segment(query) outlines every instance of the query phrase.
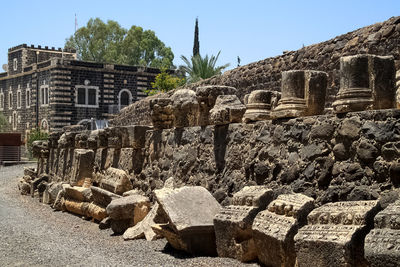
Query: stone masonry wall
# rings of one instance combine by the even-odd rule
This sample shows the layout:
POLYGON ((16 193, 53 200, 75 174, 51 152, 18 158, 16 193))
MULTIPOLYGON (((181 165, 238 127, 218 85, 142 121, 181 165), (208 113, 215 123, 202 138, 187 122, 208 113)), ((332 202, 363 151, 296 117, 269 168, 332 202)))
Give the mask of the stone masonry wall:
MULTIPOLYGON (((280 91, 281 72, 288 70, 318 70, 328 72, 328 89, 325 103, 326 107, 330 107, 339 88, 339 58, 343 56, 368 53, 379 55, 390 55, 394 56, 397 70, 400 70, 400 17, 393 17, 384 22, 379 23, 353 31, 324 42, 308 46, 296 51, 290 51, 280 56, 269 58, 230 70, 221 75, 194 84, 186 85, 187 88, 194 89, 202 85, 221 85, 232 86, 238 89, 237 94, 242 101, 244 96, 252 91, 259 89, 280 91)), ((148 102, 138 102, 130 106, 118 118, 113 121, 114 125, 125 125, 126 120, 138 125, 149 125, 150 108, 148 102)))

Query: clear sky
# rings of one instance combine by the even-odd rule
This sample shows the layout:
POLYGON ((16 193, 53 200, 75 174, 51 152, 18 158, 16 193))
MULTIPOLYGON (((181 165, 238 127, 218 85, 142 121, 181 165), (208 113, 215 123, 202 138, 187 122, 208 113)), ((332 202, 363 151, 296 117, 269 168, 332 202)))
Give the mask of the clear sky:
POLYGON ((175 65, 181 64, 180 55, 191 56, 193 47, 195 17, 199 17, 200 54, 216 54, 221 50, 219 65, 230 63, 232 68, 237 66, 237 55, 241 58, 242 65, 280 54, 285 50, 296 50, 304 46, 327 40, 341 34, 400 15, 400 0, 337 0, 333 1, 313 0, 274 0, 241 0, 187 1, 181 0, 130 0, 106 0, 30 1, 26 0, 14 1, 2 1, 0 56, 0 65, 7 62, 7 48, 24 43, 46 46, 63 47, 66 38, 74 33, 75 23, 75 14, 77 15, 78 27, 85 26, 89 19, 98 17, 104 20, 114 20, 127 29, 134 25, 153 30, 166 45, 171 47, 175 57, 174 61, 175 65))

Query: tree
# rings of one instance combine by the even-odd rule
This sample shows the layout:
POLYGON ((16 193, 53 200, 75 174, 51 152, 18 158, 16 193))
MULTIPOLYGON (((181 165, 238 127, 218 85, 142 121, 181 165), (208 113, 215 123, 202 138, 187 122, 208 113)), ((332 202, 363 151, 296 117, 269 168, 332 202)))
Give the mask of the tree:
POLYGON ((88 21, 86 26, 78 29, 75 34, 66 39, 65 48, 72 48, 77 50, 78 58, 83 60, 108 63, 136 65, 159 68, 165 67, 170 68, 174 67, 172 63, 174 56, 170 47, 166 47, 164 43, 158 39, 154 32, 150 30, 143 30, 143 28, 137 26, 133 26, 128 30, 120 26, 116 21, 108 20, 106 24, 100 18, 92 19, 88 21))
POLYGON ((27 141, 27 146, 30 157, 32 157, 32 153, 33 143, 34 141, 43 140, 48 140, 48 133, 42 131, 38 128, 33 128, 35 129, 32 129, 28 136, 27 141))
POLYGON ((199 38, 198 19, 197 17, 196 19, 195 26, 194 39, 193 52, 193 56, 195 56, 200 55, 200 51, 199 38))
POLYGON ((175 77, 167 73, 167 69, 164 68, 156 77, 154 82, 151 83, 153 89, 149 89, 145 90, 145 93, 149 95, 154 95, 160 92, 166 92, 174 89, 184 84, 185 83, 185 79, 183 78, 175 77))
POLYGON ((181 56, 181 58, 187 66, 183 66, 184 71, 189 75, 187 82, 190 83, 196 82, 202 79, 206 79, 211 77, 222 73, 222 71, 230 65, 229 63, 221 66, 215 67, 216 63, 220 54, 220 50, 217 55, 218 56, 211 55, 209 58, 207 54, 204 58, 200 55, 195 56, 191 57, 191 61, 184 56, 181 56))

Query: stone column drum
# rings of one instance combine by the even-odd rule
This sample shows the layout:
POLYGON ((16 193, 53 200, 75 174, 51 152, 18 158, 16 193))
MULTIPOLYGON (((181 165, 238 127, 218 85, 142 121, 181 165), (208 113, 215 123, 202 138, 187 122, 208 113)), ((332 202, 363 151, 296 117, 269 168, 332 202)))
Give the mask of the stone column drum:
POLYGON ((246 111, 243 117, 243 122, 247 123, 254 121, 267 120, 271 119, 271 106, 272 92, 265 90, 256 90, 245 96, 246 111))
POLYGON ((281 90, 282 96, 272 114, 272 118, 286 118, 304 116, 318 115, 322 114, 324 109, 327 81, 327 73, 319 71, 303 70, 294 70, 282 72, 281 90))
POLYGON ((340 59, 340 89, 336 97, 336 101, 332 105, 336 113, 359 111, 371 109, 385 109, 394 108, 396 103, 395 79, 395 71, 394 58, 391 56, 378 56, 366 54, 362 55, 347 56, 340 59))

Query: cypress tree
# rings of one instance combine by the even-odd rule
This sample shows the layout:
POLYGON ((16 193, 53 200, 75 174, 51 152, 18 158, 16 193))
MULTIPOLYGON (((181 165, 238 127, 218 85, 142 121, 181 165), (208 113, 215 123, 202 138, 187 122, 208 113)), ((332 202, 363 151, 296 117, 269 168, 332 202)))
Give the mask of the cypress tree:
POLYGON ((196 18, 195 27, 194 38, 193 55, 194 56, 201 54, 198 52, 200 51, 199 44, 199 35, 198 22, 198 18, 196 18))

